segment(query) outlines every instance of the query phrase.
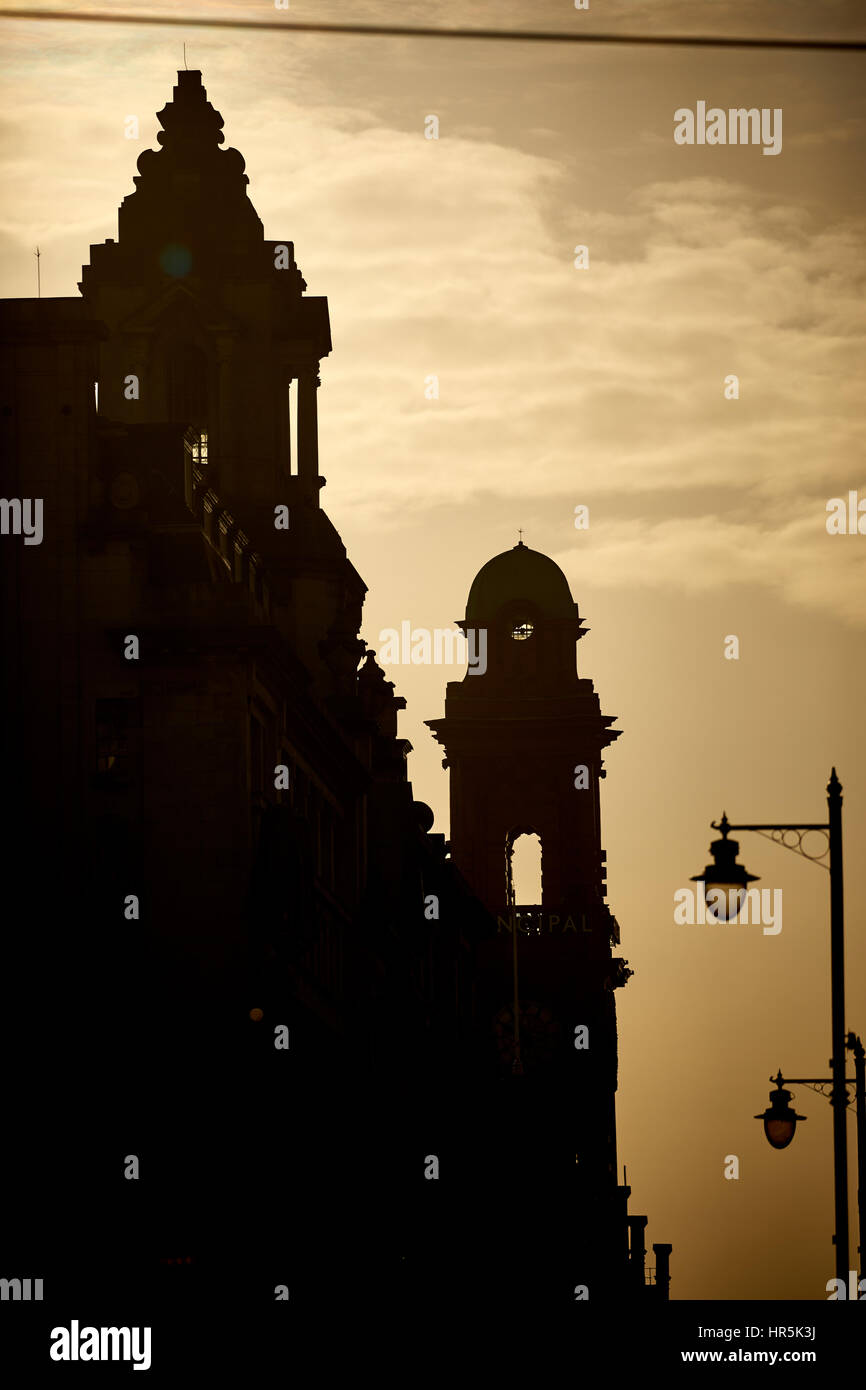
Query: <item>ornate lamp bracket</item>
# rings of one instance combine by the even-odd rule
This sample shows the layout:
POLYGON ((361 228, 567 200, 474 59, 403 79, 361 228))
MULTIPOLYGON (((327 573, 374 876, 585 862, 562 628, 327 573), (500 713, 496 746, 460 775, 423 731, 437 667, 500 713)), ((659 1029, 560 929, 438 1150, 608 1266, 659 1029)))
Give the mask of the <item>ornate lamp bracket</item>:
MULTIPOLYGON (((770 1077, 771 1082, 780 1083, 785 1086, 806 1086, 824 1098, 832 1103, 833 1083, 832 1078, 783 1078, 780 1071, 778 1077, 770 1077)), ((855 1106, 855 1099, 846 1088, 857 1085, 854 1079, 845 1077, 847 1109, 855 1106)))
POLYGON ((830 829, 828 824, 783 825, 747 824, 730 825, 725 817, 723 822, 712 822, 711 827, 725 834, 730 830, 737 831, 755 831, 765 838, 799 855, 829 872, 830 866, 830 829), (806 837, 817 832, 821 837, 822 848, 817 852, 805 847, 804 842, 806 837))

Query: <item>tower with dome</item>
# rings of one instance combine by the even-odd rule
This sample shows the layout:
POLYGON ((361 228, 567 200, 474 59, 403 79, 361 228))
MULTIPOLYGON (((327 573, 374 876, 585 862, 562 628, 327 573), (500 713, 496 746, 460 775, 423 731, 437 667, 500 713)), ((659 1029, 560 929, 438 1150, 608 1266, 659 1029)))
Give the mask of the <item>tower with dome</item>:
MULTIPOLYGON (((615 996, 633 973, 619 954, 620 929, 606 902, 606 856, 602 845, 600 792, 606 751, 621 733, 600 705, 593 683, 577 669, 575 646, 587 630, 560 566, 521 541, 482 565, 469 590, 462 630, 486 631, 487 666, 447 685, 444 718, 426 721, 443 749, 450 776, 450 850, 455 864, 497 925, 476 947, 476 1041, 480 1072, 500 1078, 489 1123, 511 1155, 501 1174, 503 1202, 517 1183, 536 1219, 555 1231, 557 1282, 586 1286, 590 1297, 621 1297, 624 1282, 644 1282, 643 1217, 627 1217, 628 1188, 618 1180, 615 1102, 618 1066, 615 996), (536 846, 535 876, 516 872, 517 861, 528 841, 536 846)), ((667 1246, 656 1251, 666 1292, 667 1246)))

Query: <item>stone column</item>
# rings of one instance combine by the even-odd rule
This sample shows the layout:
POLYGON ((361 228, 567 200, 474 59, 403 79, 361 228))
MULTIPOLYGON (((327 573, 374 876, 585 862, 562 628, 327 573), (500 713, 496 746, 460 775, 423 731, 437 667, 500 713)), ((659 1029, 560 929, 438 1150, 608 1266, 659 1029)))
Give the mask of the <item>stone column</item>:
POLYGON ((304 498, 317 507, 319 495, 318 471, 317 404, 316 394, 319 384, 319 377, 316 369, 301 371, 298 380, 298 401, 297 420, 298 438, 297 443, 298 473, 304 498))

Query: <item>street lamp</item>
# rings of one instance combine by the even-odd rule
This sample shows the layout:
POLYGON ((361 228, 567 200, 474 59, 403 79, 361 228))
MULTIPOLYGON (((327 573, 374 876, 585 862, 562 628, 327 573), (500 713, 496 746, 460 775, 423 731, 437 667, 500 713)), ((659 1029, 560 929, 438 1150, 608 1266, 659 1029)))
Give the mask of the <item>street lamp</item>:
POLYGON ((765 1112, 754 1117, 763 1120, 766 1138, 774 1149, 785 1149, 791 1142, 795 1133, 797 1121, 805 1121, 806 1117, 798 1115, 790 1105, 792 1093, 784 1088, 782 1075, 780 1070, 775 1080, 777 1090, 770 1093, 770 1105, 765 1112))
MULTIPOLYGON (((846 1085, 854 1085, 857 1147, 859 1240, 860 1266, 862 1274, 866 1255, 866 1051, 860 1038, 850 1031, 846 1039, 846 1048, 854 1053, 855 1077, 846 1079, 846 1085)), ((753 1118, 764 1120, 765 1135, 773 1148, 786 1148, 794 1136, 797 1121, 807 1118, 795 1113, 788 1103, 793 1097, 791 1093, 783 1088, 787 1085, 806 1085, 826 1097, 828 1087, 832 1093, 833 1078, 783 1078, 780 1070, 774 1080, 778 1090, 770 1093, 770 1108, 753 1118)))
MULTIPOLYGON (((722 839, 711 844, 714 863, 693 879, 710 887, 731 894, 739 909, 745 896, 745 884, 752 878, 735 862, 738 849, 737 842, 728 839, 729 831, 754 831, 828 870, 830 881, 830 911, 832 1090, 831 1101, 833 1108, 835 1250, 836 1276, 846 1282, 848 1275, 849 1253, 846 1120, 849 1097, 846 1085, 846 1052, 844 974, 844 899, 842 857, 842 788, 834 767, 828 784, 828 819, 825 823, 731 825, 724 814, 721 823, 712 823, 712 828, 722 831, 722 839), (820 853, 812 853, 804 847, 804 839, 814 830, 824 836, 824 847, 820 853)), ((780 1101, 778 1138, 784 1139, 791 1118, 780 1101)), ((723 919, 717 906, 714 911, 717 920, 729 920, 734 913, 723 919)), ((721 904, 732 905, 732 898, 726 895, 721 904)))
POLYGON ((708 913, 718 922, 731 921, 737 917, 745 899, 748 883, 756 880, 758 876, 751 875, 736 860, 739 850, 739 842, 728 839, 730 825, 724 812, 718 827, 721 832, 721 838, 711 842, 710 850, 714 863, 706 866, 702 874, 693 876, 691 881, 702 882, 704 886, 704 895, 708 913))

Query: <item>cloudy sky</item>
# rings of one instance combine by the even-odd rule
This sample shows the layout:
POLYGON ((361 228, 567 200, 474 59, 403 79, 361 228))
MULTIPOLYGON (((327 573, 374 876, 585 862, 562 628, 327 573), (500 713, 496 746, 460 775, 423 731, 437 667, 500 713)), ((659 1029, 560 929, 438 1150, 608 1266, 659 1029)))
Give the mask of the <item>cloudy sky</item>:
MULTIPOLYGON (((592 632, 579 646, 580 667, 625 732, 608 756, 603 806, 610 898, 635 977, 618 997, 621 1045, 619 1144, 633 1190, 631 1209, 649 1213, 648 1239, 674 1243, 672 1297, 822 1299, 833 1268, 831 1109, 827 1101, 800 1087, 795 1103, 810 1119, 786 1153, 771 1152, 752 1116, 765 1107, 770 1073, 826 1075, 829 1046, 828 875, 752 834, 740 836, 745 865, 785 896, 782 933, 674 925, 672 894, 706 863, 710 821, 823 820, 827 777, 834 762, 845 787, 849 1027, 866 1035, 866 866, 858 850, 866 831, 866 536, 828 536, 826 501, 866 487, 863 441, 866 84, 863 54, 608 47, 245 33, 5 21, 0 26, 6 76, 0 124, 0 295, 35 294, 34 246, 40 244, 44 295, 73 295, 91 243, 116 235, 116 213, 182 65, 182 42, 247 165, 249 192, 270 239, 291 239, 311 293, 328 295, 335 350, 322 369, 320 453, 325 505, 369 587, 364 634, 374 648, 385 626, 443 627, 462 615, 471 578, 488 558, 523 539, 561 564, 592 632), (758 146, 677 146, 673 112, 697 104, 783 109, 783 151, 767 158, 758 146), (724 1180, 727 1154, 740 1157, 740 1180, 724 1180), (589 506, 589 530, 574 530, 575 505, 589 506), (127 115, 140 117, 140 140, 123 138, 127 115), (723 657, 729 633, 740 637, 739 661, 723 657), (574 268, 575 245, 589 247, 589 269, 574 268), (423 138, 428 115, 439 116, 439 140, 423 138), (739 400, 724 399, 728 375, 739 377, 739 400), (428 376, 439 377, 439 400, 424 398, 428 376)), ((596 31, 866 38, 866 18, 857 2, 617 0, 578 13, 569 0, 447 1, 293 0, 286 18, 596 31)), ((447 775, 424 720, 440 716, 451 668, 389 668, 409 707, 402 718, 415 788, 447 829, 447 775)), ((280 18, 272 5, 99 4, 101 11, 280 18)))

